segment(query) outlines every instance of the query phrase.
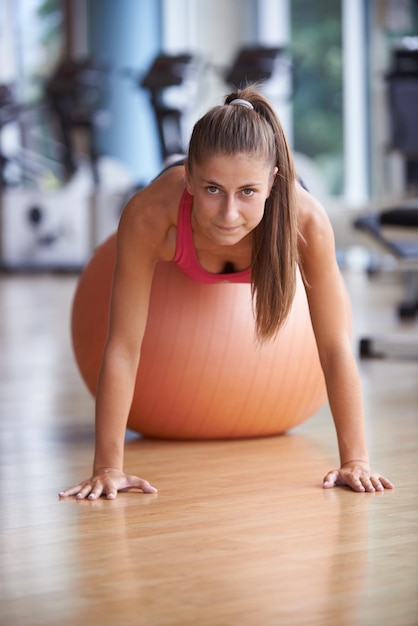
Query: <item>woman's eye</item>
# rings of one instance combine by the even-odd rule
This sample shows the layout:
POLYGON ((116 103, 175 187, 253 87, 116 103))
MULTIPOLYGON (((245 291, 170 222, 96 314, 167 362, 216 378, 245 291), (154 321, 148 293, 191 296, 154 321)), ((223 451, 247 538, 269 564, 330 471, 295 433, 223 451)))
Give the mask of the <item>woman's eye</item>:
POLYGON ((255 193, 254 190, 249 188, 250 189, 244 189, 242 193, 243 193, 244 196, 249 197, 250 197, 255 193))
POLYGON ((209 194, 216 194, 218 192, 218 188, 214 186, 209 186, 206 188, 209 194))

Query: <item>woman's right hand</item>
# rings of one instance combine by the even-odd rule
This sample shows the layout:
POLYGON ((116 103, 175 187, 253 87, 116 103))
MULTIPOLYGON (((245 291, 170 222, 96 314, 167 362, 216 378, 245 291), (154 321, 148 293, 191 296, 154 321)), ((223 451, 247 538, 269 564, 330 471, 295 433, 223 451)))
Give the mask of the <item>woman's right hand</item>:
POLYGON ((76 499, 85 499, 94 500, 104 495, 108 499, 115 499, 118 491, 128 491, 132 489, 139 489, 146 493, 156 494, 158 490, 145 480, 133 475, 126 475, 120 470, 109 468, 104 468, 97 471, 90 479, 83 481, 76 485, 66 490, 59 493, 59 498, 63 498, 74 495, 76 499))

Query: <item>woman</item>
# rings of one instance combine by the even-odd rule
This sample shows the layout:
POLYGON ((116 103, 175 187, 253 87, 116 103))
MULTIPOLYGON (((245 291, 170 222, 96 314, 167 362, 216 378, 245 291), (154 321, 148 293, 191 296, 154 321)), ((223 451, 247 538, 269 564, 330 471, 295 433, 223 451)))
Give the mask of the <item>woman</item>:
POLYGON ((92 477, 60 493, 61 497, 73 495, 80 499, 115 498, 118 491, 139 488, 148 493, 157 492, 147 481, 123 472, 124 439, 146 323, 154 269, 157 262, 174 260, 187 275, 200 282, 251 281, 257 335, 261 342, 274 337, 289 313, 295 292, 296 270, 298 264, 305 282, 310 313, 337 434, 341 466, 326 475, 322 486, 346 485, 359 492, 381 491, 394 485, 370 468, 364 430, 364 417, 359 378, 351 347, 344 289, 335 258, 333 233, 325 210, 297 183, 290 151, 280 123, 271 104, 252 86, 228 95, 224 105, 211 109, 193 128, 186 165, 170 168, 128 202, 120 221, 117 239, 117 256, 111 302, 109 328, 96 395, 96 444, 92 477), (183 220, 188 209, 194 251, 181 248, 179 210, 183 220))

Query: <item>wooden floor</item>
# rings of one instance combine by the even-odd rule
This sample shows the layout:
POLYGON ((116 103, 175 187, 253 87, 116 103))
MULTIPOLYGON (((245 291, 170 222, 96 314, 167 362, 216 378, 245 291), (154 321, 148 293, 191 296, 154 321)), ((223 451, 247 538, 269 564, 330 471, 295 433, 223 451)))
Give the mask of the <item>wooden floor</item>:
MULTIPOLYGON (((418 626, 418 361, 380 360, 359 363, 366 401, 369 444, 374 466, 397 485, 394 491, 362 495, 341 488, 328 491, 321 490, 322 476, 337 464, 336 445, 332 424, 327 408, 287 436, 248 441, 176 443, 130 439, 127 444, 127 469, 140 474, 159 488, 159 495, 120 494, 115 501, 60 501, 56 493, 90 473, 93 446, 92 401, 80 380, 72 358, 68 327, 70 306, 76 277, 64 275, 5 276, 0 276, 0 404, 1 469, 0 624, 6 626, 187 626, 305 626, 418 626)), ((408 334, 417 341, 417 323, 400 330, 393 307, 401 292, 395 276, 370 282, 360 273, 346 277, 354 303, 355 336, 372 331, 408 334)))

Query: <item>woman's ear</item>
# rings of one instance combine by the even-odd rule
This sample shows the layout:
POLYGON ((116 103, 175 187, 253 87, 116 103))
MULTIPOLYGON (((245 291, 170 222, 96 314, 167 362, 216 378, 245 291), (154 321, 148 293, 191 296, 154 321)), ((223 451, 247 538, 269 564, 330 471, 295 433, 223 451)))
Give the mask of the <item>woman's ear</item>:
POLYGON ((268 194, 268 196, 270 196, 271 190, 275 181, 278 171, 278 167, 276 166, 273 170, 271 177, 268 194))

